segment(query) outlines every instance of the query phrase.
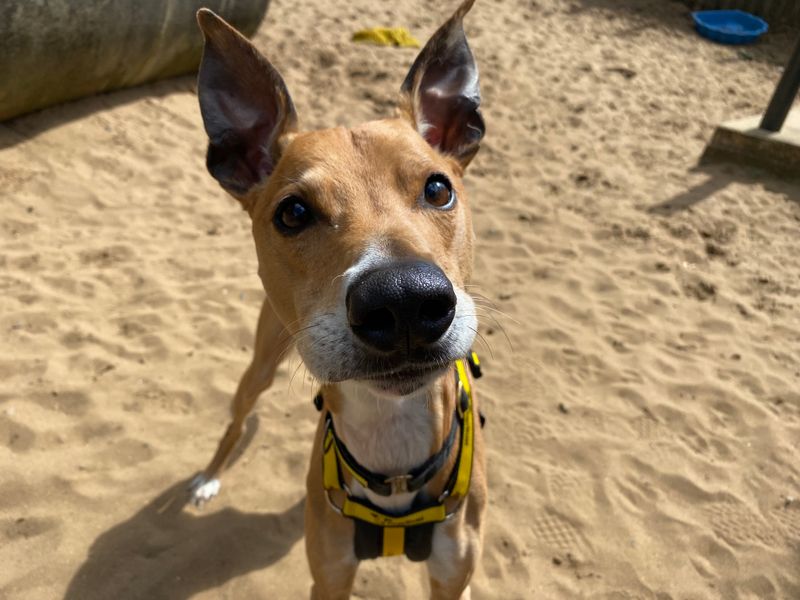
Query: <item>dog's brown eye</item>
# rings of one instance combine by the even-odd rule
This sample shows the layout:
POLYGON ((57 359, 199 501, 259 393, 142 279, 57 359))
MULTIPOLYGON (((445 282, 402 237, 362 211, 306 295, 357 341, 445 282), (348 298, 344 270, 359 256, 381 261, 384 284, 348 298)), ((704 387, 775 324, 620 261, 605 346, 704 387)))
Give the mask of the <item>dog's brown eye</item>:
POLYGON ((290 235, 298 233, 310 224, 314 219, 313 213, 308 205, 303 199, 296 196, 290 196, 281 201, 276 210, 273 221, 277 229, 282 233, 286 235, 290 235))
POLYGON ((446 210, 450 208, 454 205, 455 196, 450 182, 443 174, 434 174, 428 178, 425 185, 424 192, 425 202, 430 205, 436 208, 446 210))

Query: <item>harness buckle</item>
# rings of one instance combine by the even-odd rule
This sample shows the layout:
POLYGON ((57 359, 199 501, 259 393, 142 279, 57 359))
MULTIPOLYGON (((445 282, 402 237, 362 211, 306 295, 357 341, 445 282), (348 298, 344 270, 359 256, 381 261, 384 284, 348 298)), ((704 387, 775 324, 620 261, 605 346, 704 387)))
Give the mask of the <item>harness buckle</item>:
POLYGON ((391 494, 407 493, 409 491, 408 484, 412 477, 409 473, 386 478, 387 479, 383 482, 391 486, 391 494))

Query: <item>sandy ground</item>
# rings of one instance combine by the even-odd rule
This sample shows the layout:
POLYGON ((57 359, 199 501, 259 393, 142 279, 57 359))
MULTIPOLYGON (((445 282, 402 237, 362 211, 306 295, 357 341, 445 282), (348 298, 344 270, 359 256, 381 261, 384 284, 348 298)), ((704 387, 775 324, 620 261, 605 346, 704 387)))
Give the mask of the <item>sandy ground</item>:
MULTIPOLYGON (((785 34, 745 51, 708 44, 690 31, 683 6, 661 1, 580 2, 479 0, 466 26, 481 69, 488 136, 467 177, 478 241, 475 283, 504 313, 483 323, 485 372, 479 391, 487 414, 491 497, 484 557, 473 583, 473 598, 800 599, 800 186, 734 165, 695 167, 716 122, 757 112, 766 104, 791 44, 785 34)), ((190 78, 86 100, 0 126, 0 480, 0 598, 67 599, 302 598, 311 586, 301 538, 304 477, 317 414, 310 402, 313 391, 295 357, 257 407, 249 447, 225 478, 221 495, 205 509, 176 512, 168 500, 209 458, 226 423, 228 401, 248 360, 261 293, 248 219, 204 172, 204 137, 190 78)), ((416 51, 351 44, 350 32, 371 25, 405 25, 424 40, 452 7, 410 2, 392 6, 361 0, 329 6, 320 0, 276 1, 255 40, 284 73, 306 128, 352 123, 386 115, 416 51)), ((420 598, 427 589, 423 569, 398 558, 363 565, 356 584, 357 598, 420 598)))

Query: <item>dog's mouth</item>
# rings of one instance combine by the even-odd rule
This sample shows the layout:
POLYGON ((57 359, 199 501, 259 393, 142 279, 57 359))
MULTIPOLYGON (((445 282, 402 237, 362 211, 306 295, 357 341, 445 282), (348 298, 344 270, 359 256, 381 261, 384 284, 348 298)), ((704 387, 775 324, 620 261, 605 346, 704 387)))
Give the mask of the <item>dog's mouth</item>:
POLYGON ((420 347, 409 346, 391 351, 378 351, 357 340, 347 322, 347 315, 340 305, 332 311, 311 317, 305 327, 309 333, 298 340, 297 348, 309 370, 320 383, 333 384, 349 381, 359 382, 375 391, 387 396, 407 395, 429 385, 452 367, 454 361, 467 355, 472 345, 477 325, 474 305, 468 294, 457 290, 458 298, 457 310, 465 314, 457 314, 447 332, 434 342, 420 347))

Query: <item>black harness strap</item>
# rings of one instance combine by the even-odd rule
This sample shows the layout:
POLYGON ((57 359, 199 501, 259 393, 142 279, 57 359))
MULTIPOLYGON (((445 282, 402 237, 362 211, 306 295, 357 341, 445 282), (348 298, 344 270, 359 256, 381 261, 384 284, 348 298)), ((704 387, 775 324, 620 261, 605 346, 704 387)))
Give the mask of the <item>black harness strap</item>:
MULTIPOLYGON (((360 560, 374 559, 383 556, 385 528, 353 518, 354 528, 354 550, 356 557, 360 560)), ((410 561, 419 562, 427 560, 430 556, 432 548, 432 539, 435 523, 426 523, 404 528, 403 552, 410 561)))

